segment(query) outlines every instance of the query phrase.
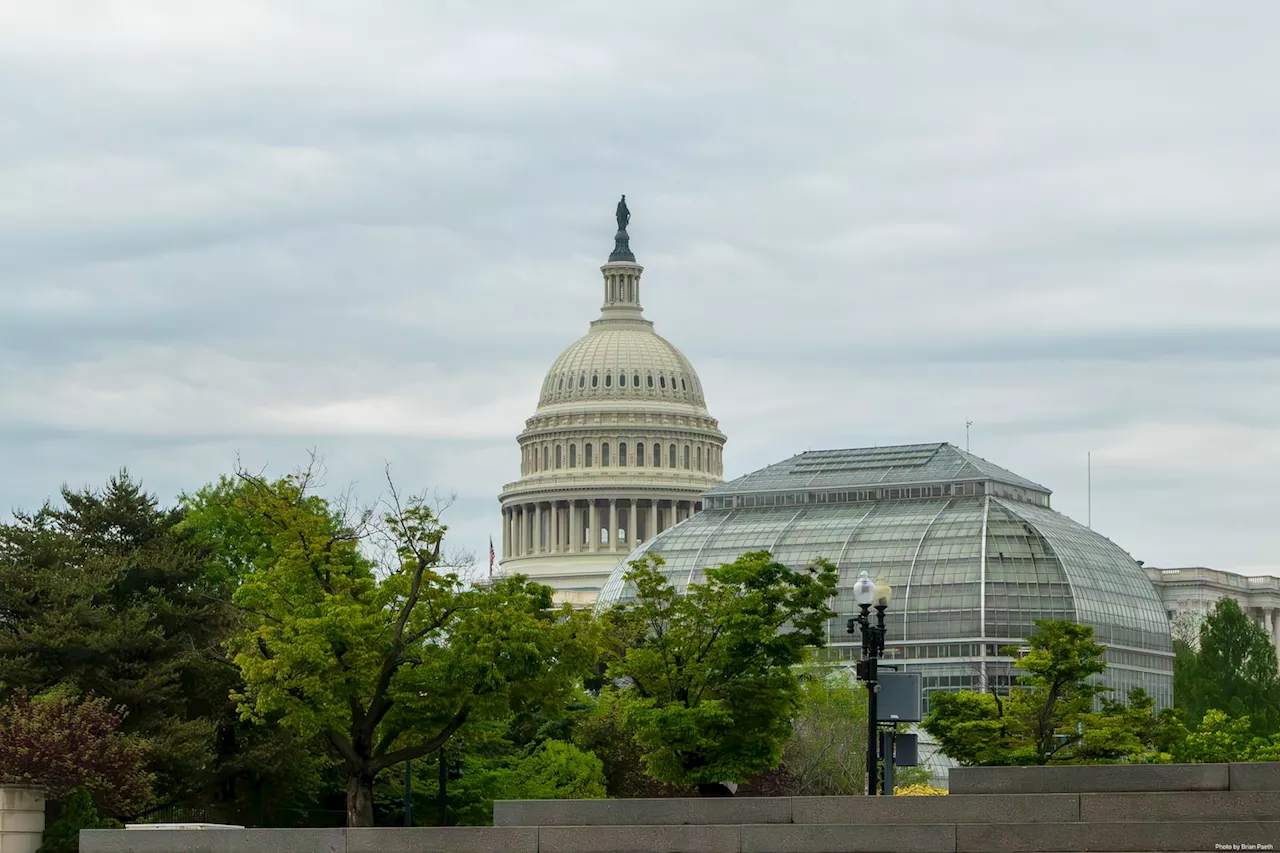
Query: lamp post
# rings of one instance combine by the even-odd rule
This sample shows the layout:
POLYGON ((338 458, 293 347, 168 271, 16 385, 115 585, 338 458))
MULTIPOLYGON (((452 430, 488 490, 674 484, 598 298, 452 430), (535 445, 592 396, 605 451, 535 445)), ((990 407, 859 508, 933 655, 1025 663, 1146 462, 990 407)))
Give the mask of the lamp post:
POLYGON ((853 586, 853 596, 860 609, 860 615, 847 621, 847 633, 853 634, 860 629, 862 644, 862 659, 857 666, 857 677, 865 682, 868 693, 868 704, 867 785, 866 790, 868 795, 877 794, 880 787, 877 706, 878 680, 878 657, 884 653, 885 625, 885 611, 892 598, 892 587, 885 583, 873 581, 864 570, 853 586), (872 624, 869 613, 873 605, 876 611, 876 622, 872 624))

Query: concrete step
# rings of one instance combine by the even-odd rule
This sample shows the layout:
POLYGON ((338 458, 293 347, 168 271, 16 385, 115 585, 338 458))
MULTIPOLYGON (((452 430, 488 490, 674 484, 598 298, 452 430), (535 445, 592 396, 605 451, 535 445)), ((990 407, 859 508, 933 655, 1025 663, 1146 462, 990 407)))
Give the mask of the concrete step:
POLYGON ((956 853, 1082 853, 1086 851, 1110 851, 1114 853, 1181 853, 1185 851, 1272 851, 1280 849, 1280 819, 1265 821, 1220 821, 1072 823, 1008 824, 956 824, 956 853))
MULTIPOLYGON (((1195 792, 1163 792, 1080 794, 1079 819, 1084 822, 1103 823, 1107 822, 1268 821, 1280 820, 1280 791, 1199 791, 1195 792)), ((1280 839, 1275 840, 1280 851, 1280 839)))
POLYGON ((1280 791, 1183 791, 1093 794, 957 794, 934 797, 875 797, 855 796, 748 798, 499 801, 494 804, 494 821, 496 826, 605 826, 783 824, 869 824, 884 825, 954 823, 1034 823, 1084 821, 1223 821, 1280 819, 1280 791))
POLYGON ((1280 762, 1253 762, 1249 763, 1142 765, 1098 765, 1011 767, 956 767, 949 771, 948 785, 951 794, 1152 792, 1171 791, 1280 791, 1280 762))
POLYGON ((1116 853, 1179 853, 1195 851, 1274 851, 1280 848, 1280 820, 1164 822, 1160 821, 1015 823, 789 824, 491 827, 430 828, 189 830, 85 830, 80 834, 83 853, 1084 853, 1089 850, 1116 853))

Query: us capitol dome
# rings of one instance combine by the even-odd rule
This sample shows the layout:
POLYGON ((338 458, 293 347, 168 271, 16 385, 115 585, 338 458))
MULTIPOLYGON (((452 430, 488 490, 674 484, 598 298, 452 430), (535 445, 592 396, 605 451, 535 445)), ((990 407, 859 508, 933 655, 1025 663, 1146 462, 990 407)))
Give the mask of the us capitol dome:
POLYGON ((518 438, 521 478, 504 486, 500 496, 502 519, 502 572, 522 574, 556 589, 557 599, 581 606, 591 605, 622 556, 703 509, 702 494, 721 483, 724 436, 707 408, 702 385, 690 361, 645 319, 641 303, 642 268, 629 247, 629 213, 624 196, 617 206, 615 246, 601 270, 603 304, 587 332, 557 356, 542 382, 537 408, 518 438))

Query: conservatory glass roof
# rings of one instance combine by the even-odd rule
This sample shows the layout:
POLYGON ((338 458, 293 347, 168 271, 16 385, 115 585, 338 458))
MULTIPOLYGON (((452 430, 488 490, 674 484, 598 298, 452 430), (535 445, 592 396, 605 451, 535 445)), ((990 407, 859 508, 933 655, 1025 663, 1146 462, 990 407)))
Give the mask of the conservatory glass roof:
POLYGON ((927 485, 979 481, 1002 483, 1045 495, 1052 494, 1048 488, 947 443, 923 444, 805 452, 736 479, 709 491, 707 495, 721 496, 762 492, 840 489, 855 489, 877 486, 927 485))

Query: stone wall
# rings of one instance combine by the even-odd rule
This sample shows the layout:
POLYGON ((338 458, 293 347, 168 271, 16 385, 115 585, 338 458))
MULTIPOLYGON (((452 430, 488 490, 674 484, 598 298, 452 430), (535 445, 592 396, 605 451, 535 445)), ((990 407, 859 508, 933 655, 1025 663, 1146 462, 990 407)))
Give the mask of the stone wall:
POLYGON ((45 823, 45 798, 43 790, 35 787, 12 785, 0 785, 0 853, 34 853, 40 847, 45 823))
POLYGON ((1108 766, 1049 768, 964 768, 958 779, 966 787, 993 789, 986 793, 956 793, 943 797, 806 797, 495 802, 495 826, 480 828, 400 828, 305 830, 84 831, 80 842, 83 853, 422 853, 885 853, 1029 853, 1105 850, 1114 853, 1150 853, 1154 851, 1280 851, 1280 764, 1108 766))

